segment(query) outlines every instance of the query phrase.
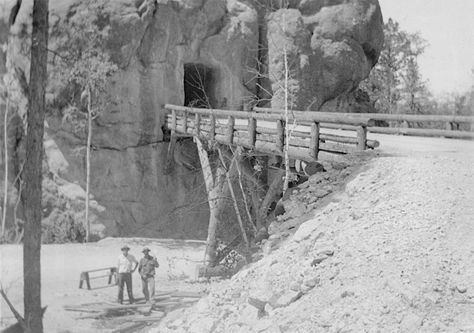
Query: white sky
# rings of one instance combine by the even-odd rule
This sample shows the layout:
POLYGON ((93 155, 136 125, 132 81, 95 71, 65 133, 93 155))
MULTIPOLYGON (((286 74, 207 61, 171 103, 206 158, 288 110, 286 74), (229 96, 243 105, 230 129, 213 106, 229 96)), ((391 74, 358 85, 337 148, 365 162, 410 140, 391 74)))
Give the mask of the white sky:
POLYGON ((379 0, 385 22, 390 17, 399 22, 402 29, 411 32, 420 32, 423 38, 427 40, 430 45, 420 60, 420 66, 423 77, 429 80, 429 85, 433 93, 438 95, 447 92, 464 91, 472 85, 471 69, 474 68, 474 0, 379 0))

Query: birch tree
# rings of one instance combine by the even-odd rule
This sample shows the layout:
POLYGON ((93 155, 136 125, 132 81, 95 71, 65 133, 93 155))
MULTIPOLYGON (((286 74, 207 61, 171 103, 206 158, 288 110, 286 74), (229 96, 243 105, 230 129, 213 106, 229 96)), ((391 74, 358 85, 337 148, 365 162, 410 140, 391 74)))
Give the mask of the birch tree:
MULTIPOLYGON (((119 68, 111 61, 110 56, 104 48, 109 34, 110 26, 106 25, 99 25, 107 15, 104 2, 88 0, 85 4, 69 21, 64 22, 63 36, 58 37, 55 41, 55 50, 52 62, 54 68, 53 77, 62 85, 69 85, 80 94, 80 98, 72 96, 71 100, 75 107, 68 109, 77 112, 84 111, 83 104, 85 100, 86 124, 78 124, 79 128, 86 127, 86 179, 85 216, 84 223, 86 231, 86 241, 90 241, 90 227, 89 214, 91 167, 91 150, 93 131, 93 120, 100 115, 103 108, 104 96, 109 78, 119 68)), ((79 119, 67 114, 67 119, 79 119)))
POLYGON ((9 172, 8 167, 9 163, 8 146, 8 117, 10 105, 10 100, 7 86, 5 86, 4 98, 5 100, 5 105, 3 129, 4 137, 3 136, 4 144, 4 173, 3 177, 4 183, 3 196, 2 216, 1 229, 1 236, 0 238, 5 239, 6 229, 6 216, 8 205, 8 180, 9 172))

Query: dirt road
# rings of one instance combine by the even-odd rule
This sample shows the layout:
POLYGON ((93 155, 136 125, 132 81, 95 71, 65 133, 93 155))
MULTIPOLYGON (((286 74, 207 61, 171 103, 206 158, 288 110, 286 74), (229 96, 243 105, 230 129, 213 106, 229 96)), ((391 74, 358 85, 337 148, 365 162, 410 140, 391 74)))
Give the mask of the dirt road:
POLYGON ((171 314, 154 332, 423 332, 474 332, 474 143, 469 141, 378 135, 370 134, 369 137, 381 141, 381 149, 365 170, 349 183, 344 191, 334 196, 332 202, 299 228, 294 235, 258 262, 244 269, 229 282, 216 285, 208 298, 202 300, 192 309, 171 314), (249 298, 257 299, 265 305, 265 315, 259 319, 257 309, 249 303, 249 298))
MULTIPOLYGON (((114 239, 108 238, 97 243, 87 244, 68 244, 46 245, 42 246, 42 303, 48 306, 45 316, 45 332, 78 332, 108 332, 96 326, 98 323, 92 320, 79 320, 81 313, 64 311, 63 306, 105 301, 116 302, 117 288, 113 287, 105 289, 91 290, 78 289, 80 272, 93 269, 114 266, 122 245, 127 243, 131 248, 131 253, 139 260, 142 256, 141 251, 144 246, 151 248, 151 254, 157 257, 160 264, 156 277, 156 290, 172 290, 176 289, 185 290, 190 287, 184 284, 183 279, 195 277, 195 267, 203 259, 204 249, 204 241, 157 240, 137 238, 133 239, 114 239)), ((19 311, 23 314, 23 306, 22 247, 17 245, 0 245, 0 280, 12 302, 17 306, 19 311)), ((15 321, 12 314, 2 299, 0 303, 0 330, 15 321)), ((139 276, 136 272, 133 276, 133 283, 134 295, 142 298, 141 284, 139 276)), ((92 288, 106 284, 106 279, 92 281, 92 288)))

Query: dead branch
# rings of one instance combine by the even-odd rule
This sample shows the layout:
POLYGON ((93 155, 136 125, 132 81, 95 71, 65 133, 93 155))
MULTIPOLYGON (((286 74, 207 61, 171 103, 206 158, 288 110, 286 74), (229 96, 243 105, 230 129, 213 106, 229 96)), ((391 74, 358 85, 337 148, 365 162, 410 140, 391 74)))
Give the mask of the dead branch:
POLYGON ((241 157, 241 149, 239 146, 236 151, 232 153, 236 156, 236 163, 235 163, 238 174, 238 181, 242 195, 244 203, 245 208, 249 222, 253 228, 256 235, 257 231, 257 228, 256 228, 251 215, 249 206, 243 184, 242 174, 240 166, 241 160, 240 155, 241 157))
POLYGON ((0 293, 1 295, 4 299, 10 309, 18 322, 25 332, 29 331, 25 320, 24 319, 15 308, 8 298, 3 288, 3 287, 0 286, 0 293))
MULTIPOLYGON (((230 170, 226 168, 226 178, 229 188, 233 201, 233 205, 235 210, 243 238, 245 242, 247 249, 250 247, 249 241, 244 227, 241 215, 239 209, 233 186, 230 177, 230 170)), ((226 166, 225 162, 224 157, 220 148, 217 148, 221 162, 225 168, 226 166)), ((235 154, 231 162, 231 166, 236 158, 235 154)))
POLYGON ((272 202, 277 200, 279 195, 282 193, 282 185, 284 181, 285 170, 279 170, 270 186, 264 199, 260 207, 258 214, 262 221, 267 217, 269 208, 272 202))

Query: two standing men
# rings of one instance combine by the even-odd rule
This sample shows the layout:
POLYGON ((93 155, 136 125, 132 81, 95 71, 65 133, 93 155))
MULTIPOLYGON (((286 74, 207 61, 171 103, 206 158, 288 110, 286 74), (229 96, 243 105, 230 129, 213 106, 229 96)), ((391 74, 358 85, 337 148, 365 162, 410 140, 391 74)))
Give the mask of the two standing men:
POLYGON ((142 288, 146 301, 150 302, 155 293, 155 283, 154 279, 155 273, 155 268, 159 267, 157 260, 149 254, 151 249, 145 247, 142 252, 144 253, 144 257, 138 262, 133 255, 128 253, 130 249, 128 246, 121 247, 122 253, 118 258, 117 272, 118 274, 118 303, 122 304, 123 298, 124 285, 126 285, 129 298, 130 304, 134 303, 132 288, 132 273, 138 268, 142 281, 142 288))

